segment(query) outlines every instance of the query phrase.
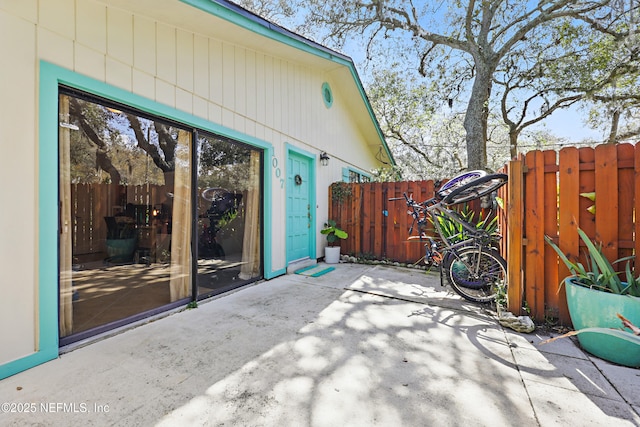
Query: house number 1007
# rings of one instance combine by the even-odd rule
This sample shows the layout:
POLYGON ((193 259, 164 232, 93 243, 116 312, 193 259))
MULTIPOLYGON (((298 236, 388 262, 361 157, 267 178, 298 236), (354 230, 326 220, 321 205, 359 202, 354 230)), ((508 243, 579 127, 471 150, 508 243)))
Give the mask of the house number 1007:
POLYGON ((284 178, 281 177, 281 170, 278 165, 278 160, 274 155, 272 158, 272 166, 274 170, 275 176, 279 179, 281 186, 281 188, 284 188, 284 182, 285 184, 284 178))

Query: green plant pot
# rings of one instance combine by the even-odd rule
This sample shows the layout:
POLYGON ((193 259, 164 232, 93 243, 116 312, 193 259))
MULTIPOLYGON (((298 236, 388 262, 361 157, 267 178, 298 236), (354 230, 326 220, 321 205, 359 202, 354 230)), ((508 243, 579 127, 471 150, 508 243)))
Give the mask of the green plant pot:
POLYGON ((620 365, 636 368, 640 367, 640 337, 628 332, 609 328, 586 328, 581 330, 577 336, 581 346, 590 353, 604 360, 616 363, 620 365))
POLYGON ((136 240, 135 236, 134 238, 124 239, 106 239, 106 248, 107 256, 110 258, 122 261, 132 260, 133 256, 136 246, 136 240))
POLYGON ((621 295, 590 289, 575 283, 575 277, 570 277, 565 280, 565 287, 569 312, 574 329, 580 331, 577 337, 583 349, 598 357, 621 365, 635 367, 640 366, 640 337, 634 335, 623 328, 621 320, 617 317, 618 313, 636 325, 640 325, 640 298, 627 295, 621 295))
POLYGON ((575 283, 575 277, 568 277, 565 281, 565 287, 569 311, 574 329, 578 330, 591 327, 612 328, 618 329, 622 328, 622 323, 616 314, 619 313, 636 325, 640 326, 640 298, 627 295, 620 295, 602 291, 590 289, 575 283))

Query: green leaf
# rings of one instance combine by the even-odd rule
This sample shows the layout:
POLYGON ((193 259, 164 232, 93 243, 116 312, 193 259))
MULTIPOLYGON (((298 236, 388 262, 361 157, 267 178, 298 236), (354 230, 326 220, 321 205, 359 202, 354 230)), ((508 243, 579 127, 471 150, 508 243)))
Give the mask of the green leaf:
POLYGON ((327 236, 327 242, 331 244, 335 243, 340 239, 346 239, 349 235, 344 231, 337 227, 335 220, 329 220, 325 223, 325 227, 320 231, 320 233, 327 236))
POLYGON ((593 202, 595 202, 595 192, 591 192, 587 193, 580 193, 580 196, 584 197, 588 199, 593 202))
POLYGON ((581 269, 584 273, 584 268, 580 268, 578 266, 582 267, 582 265, 571 262, 568 258, 553 241, 550 237, 545 235, 545 240, 554 250, 572 274, 577 275, 579 274, 581 269))
POLYGON ((600 249, 596 247, 594 243, 590 240, 584 231, 578 228, 578 233, 588 249, 590 258, 592 259, 593 264, 598 266, 600 270, 606 274, 606 282, 615 293, 619 293, 622 289, 622 284, 620 279, 610 263, 603 255, 600 249))
POLYGON ((335 236, 341 239, 345 239, 348 237, 348 233, 344 231, 339 229, 335 229, 334 234, 335 232, 335 236))

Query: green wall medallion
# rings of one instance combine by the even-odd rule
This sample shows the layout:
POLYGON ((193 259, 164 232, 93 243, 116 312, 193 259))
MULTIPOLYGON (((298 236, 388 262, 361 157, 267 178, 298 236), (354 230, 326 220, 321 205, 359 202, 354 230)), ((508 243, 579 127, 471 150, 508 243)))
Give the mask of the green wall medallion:
POLYGON ((324 103, 327 108, 331 108, 331 107, 333 103, 333 96, 331 88, 329 84, 330 83, 324 82, 322 85, 322 95, 324 103))

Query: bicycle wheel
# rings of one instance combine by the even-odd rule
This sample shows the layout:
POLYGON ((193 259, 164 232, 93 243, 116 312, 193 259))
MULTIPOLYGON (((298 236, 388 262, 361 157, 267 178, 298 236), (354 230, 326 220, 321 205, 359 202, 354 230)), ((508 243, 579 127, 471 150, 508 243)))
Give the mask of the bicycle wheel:
POLYGON ((507 183, 508 177, 506 174, 492 174, 490 175, 486 175, 464 184, 454 189, 442 199, 442 204, 449 205, 462 203, 482 197, 496 190, 507 183))
POLYGON ((499 286, 504 286, 506 291, 507 269, 506 262, 498 252, 493 249, 470 247, 461 249, 453 256, 447 258, 447 263, 444 267, 449 281, 454 291, 464 298, 472 302, 487 303, 494 300, 499 286))
POLYGON ((477 179, 487 175, 487 172, 483 170, 475 170, 466 172, 459 174, 455 176, 440 187, 436 193, 438 198, 442 199, 449 195, 455 189, 477 179))

